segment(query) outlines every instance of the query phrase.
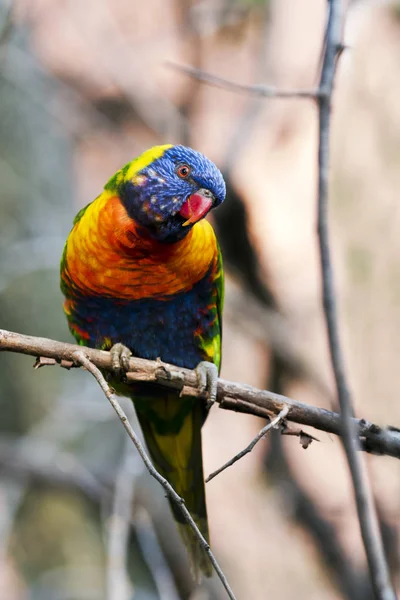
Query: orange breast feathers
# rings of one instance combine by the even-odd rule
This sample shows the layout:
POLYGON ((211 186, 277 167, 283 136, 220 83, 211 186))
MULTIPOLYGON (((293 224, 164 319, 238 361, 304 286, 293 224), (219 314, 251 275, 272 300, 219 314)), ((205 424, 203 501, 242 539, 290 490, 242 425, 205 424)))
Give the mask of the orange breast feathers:
POLYGON ((72 282, 84 294, 116 297, 122 299, 139 299, 149 297, 163 297, 191 289, 195 283, 205 276, 218 252, 216 238, 212 227, 207 221, 203 220, 196 224, 184 239, 174 244, 163 244, 141 235, 135 223, 128 215, 125 208, 118 197, 106 191, 90 204, 81 218, 75 225, 70 234, 67 241, 63 278, 72 282))

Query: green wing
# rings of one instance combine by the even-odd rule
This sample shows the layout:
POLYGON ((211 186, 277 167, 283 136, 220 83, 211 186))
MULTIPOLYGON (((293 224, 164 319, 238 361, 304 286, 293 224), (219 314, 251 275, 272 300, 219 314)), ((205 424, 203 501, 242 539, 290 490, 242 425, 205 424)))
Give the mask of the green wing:
POLYGON ((79 211, 76 215, 73 221, 73 225, 77 224, 81 219, 92 202, 91 202, 86 205, 86 206, 79 210, 79 211))
POLYGON ((224 285, 224 274, 222 258, 222 253, 218 244, 217 274, 215 281, 216 291, 216 302, 217 318, 219 326, 219 350, 217 360, 213 361, 217 364, 219 371, 221 364, 222 342, 222 315, 223 311, 225 290, 224 285))
POLYGON ((204 354, 204 359, 214 363, 220 371, 221 359, 222 327, 222 317, 224 298, 224 276, 221 251, 217 244, 217 252, 214 260, 213 273, 213 284, 211 297, 209 306, 214 314, 214 318, 211 325, 207 330, 196 336, 198 341, 198 345, 204 354))

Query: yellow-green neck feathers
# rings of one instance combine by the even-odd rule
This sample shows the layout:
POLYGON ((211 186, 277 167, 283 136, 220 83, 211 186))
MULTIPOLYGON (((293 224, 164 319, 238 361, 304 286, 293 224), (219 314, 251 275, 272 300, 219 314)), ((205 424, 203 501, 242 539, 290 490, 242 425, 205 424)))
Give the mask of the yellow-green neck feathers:
POLYGON ((112 176, 105 186, 105 189, 116 192, 122 183, 131 180, 141 171, 158 159, 162 157, 167 150, 172 147, 172 144, 166 144, 164 145, 154 146, 143 153, 138 157, 129 162, 125 166, 112 176))

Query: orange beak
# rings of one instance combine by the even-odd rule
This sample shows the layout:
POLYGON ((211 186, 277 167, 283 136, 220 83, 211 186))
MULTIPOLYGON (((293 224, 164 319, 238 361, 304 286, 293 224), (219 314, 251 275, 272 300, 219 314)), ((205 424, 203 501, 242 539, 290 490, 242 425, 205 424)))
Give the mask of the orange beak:
POLYGON ((182 224, 184 227, 197 222, 205 216, 209 211, 212 206, 212 198, 204 196, 200 193, 195 193, 190 196, 180 209, 179 214, 187 220, 182 224))

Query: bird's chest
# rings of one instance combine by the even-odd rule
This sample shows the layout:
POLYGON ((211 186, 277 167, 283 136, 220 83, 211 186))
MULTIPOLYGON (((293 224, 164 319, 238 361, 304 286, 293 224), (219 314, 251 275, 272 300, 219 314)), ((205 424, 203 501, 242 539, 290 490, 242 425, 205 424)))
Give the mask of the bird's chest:
POLYGON ((162 299, 192 290, 195 283, 204 280, 217 254, 216 239, 211 225, 206 221, 196 224, 184 239, 174 244, 163 244, 147 238, 143 240, 136 232, 134 222, 123 228, 116 218, 105 218, 109 214, 101 210, 99 215, 85 215, 75 226, 68 239, 65 254, 65 261, 61 274, 63 285, 68 296, 76 290, 84 295, 113 297, 124 301, 139 300, 150 298, 162 299))

